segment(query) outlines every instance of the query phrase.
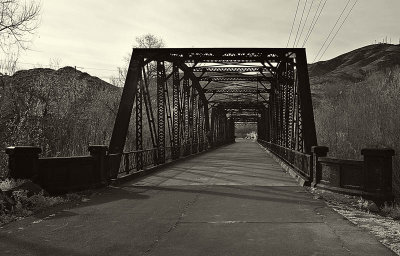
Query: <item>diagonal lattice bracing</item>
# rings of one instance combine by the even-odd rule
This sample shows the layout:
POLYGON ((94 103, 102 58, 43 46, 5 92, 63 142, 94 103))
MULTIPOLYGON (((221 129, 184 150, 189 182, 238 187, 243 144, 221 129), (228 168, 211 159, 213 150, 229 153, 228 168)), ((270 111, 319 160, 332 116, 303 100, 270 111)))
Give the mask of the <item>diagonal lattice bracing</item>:
POLYGON ((310 152, 311 146, 316 144, 315 128, 306 58, 304 49, 272 48, 165 48, 161 49, 133 49, 131 60, 125 85, 110 144, 110 154, 121 154, 125 147, 125 139, 128 134, 130 114, 134 105, 136 109, 136 149, 153 147, 154 158, 159 165, 170 159, 176 159, 183 155, 192 154, 212 146, 218 146, 234 139, 234 122, 248 122, 257 123, 259 138, 282 147, 302 152, 310 152), (142 114, 142 100, 145 107, 146 118, 142 114))

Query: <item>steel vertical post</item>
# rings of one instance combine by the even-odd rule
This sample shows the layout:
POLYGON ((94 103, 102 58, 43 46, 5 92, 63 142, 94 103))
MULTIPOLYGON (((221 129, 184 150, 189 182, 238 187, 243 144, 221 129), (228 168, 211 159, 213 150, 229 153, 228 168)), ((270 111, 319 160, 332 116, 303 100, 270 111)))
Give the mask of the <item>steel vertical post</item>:
MULTIPOLYGON (((136 150, 139 151, 143 150, 143 146, 142 121, 142 96, 143 80, 140 81, 140 86, 138 87, 136 101, 136 150)), ((138 152, 136 155, 137 159, 136 160, 137 166, 137 170, 139 170, 143 169, 143 156, 142 152, 138 152)))
POLYGON ((180 100, 179 102, 180 94, 180 85, 179 70, 178 68, 175 64, 173 67, 173 138, 172 155, 173 159, 175 159, 179 158, 180 154, 180 100))
POLYGON ((158 137, 158 155, 157 164, 161 164, 165 162, 165 94, 164 90, 165 84, 165 69, 164 62, 162 61, 157 61, 157 105, 158 111, 157 109, 158 137))

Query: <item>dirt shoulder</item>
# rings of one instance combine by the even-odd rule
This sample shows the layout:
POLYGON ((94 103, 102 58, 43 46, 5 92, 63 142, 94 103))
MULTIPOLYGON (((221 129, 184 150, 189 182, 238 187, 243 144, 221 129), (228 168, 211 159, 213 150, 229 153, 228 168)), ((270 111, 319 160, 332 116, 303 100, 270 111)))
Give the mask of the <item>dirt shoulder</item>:
POLYGON ((314 198, 323 200, 337 212, 354 224, 368 231, 377 237, 378 240, 397 254, 400 255, 400 222, 397 215, 398 206, 387 206, 389 205, 378 207, 372 202, 358 197, 339 194, 314 188, 310 188, 309 190, 314 196, 314 198))

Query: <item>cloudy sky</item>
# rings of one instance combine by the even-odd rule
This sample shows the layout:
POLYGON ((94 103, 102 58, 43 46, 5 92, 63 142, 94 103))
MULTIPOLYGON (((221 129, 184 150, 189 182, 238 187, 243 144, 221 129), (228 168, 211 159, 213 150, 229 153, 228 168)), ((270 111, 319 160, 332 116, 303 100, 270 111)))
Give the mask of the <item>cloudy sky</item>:
MULTIPOLYGON (((162 38, 168 47, 286 47, 297 5, 299 3, 297 18, 294 25, 289 47, 293 46, 296 35, 301 35, 297 46, 301 47, 319 5, 319 11, 326 0, 245 0, 104 0, 42 0, 42 20, 29 51, 24 52, 20 59, 20 68, 31 68, 39 64, 43 66, 49 65, 51 59, 60 60, 61 66, 76 66, 81 70, 100 77, 106 80, 116 73, 116 68, 123 65, 123 58, 130 52, 136 37, 147 33, 151 33, 162 38), (304 9, 302 24, 298 26, 304 9), (303 29, 308 11, 309 15, 303 29)), ((387 38, 388 42, 399 44, 400 34, 400 0, 359 0, 321 59, 324 49, 320 50, 347 3, 346 8, 329 38, 334 36, 356 0, 327 0, 318 21, 305 46, 307 48, 308 62, 329 59, 346 52, 387 38)))

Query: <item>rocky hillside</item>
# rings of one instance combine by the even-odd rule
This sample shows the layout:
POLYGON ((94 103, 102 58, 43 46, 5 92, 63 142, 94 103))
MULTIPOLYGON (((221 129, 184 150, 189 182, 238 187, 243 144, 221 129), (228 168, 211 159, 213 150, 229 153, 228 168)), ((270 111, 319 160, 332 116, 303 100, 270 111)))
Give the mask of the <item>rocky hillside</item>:
POLYGON ((24 84, 36 84, 42 80, 50 78, 54 81, 53 82, 64 87, 68 87, 73 83, 78 84, 83 87, 95 90, 105 90, 116 91, 120 89, 102 80, 97 77, 92 76, 87 73, 79 71, 72 67, 67 66, 56 70, 51 69, 47 68, 39 68, 24 70, 17 71, 14 75, 10 76, 6 75, 0 76, 0 85, 5 86, 14 86, 18 87, 24 84))
POLYGON ((322 84, 334 82, 358 82, 365 79, 366 76, 370 73, 384 70, 384 69, 393 67, 400 64, 400 45, 384 44, 373 44, 349 52, 332 59, 315 63, 309 65, 311 83, 314 87, 322 84))
POLYGON ((116 87, 98 78, 70 67, 65 67, 57 70, 40 68, 20 71, 11 76, 0 76, 0 131, 0 148, 12 145, 36 145, 42 147, 44 154, 49 156, 62 155, 72 155, 87 154, 87 145, 106 143, 111 132, 122 88, 116 87))
POLYGON ((366 80, 372 75, 385 73, 388 69, 392 69, 400 65, 400 45, 384 44, 373 44, 348 52, 332 59, 311 64, 309 64, 309 74, 314 106, 318 106, 323 99, 330 96, 327 96, 326 92, 334 88, 331 87, 341 85, 351 86, 355 84, 366 83, 366 80))

